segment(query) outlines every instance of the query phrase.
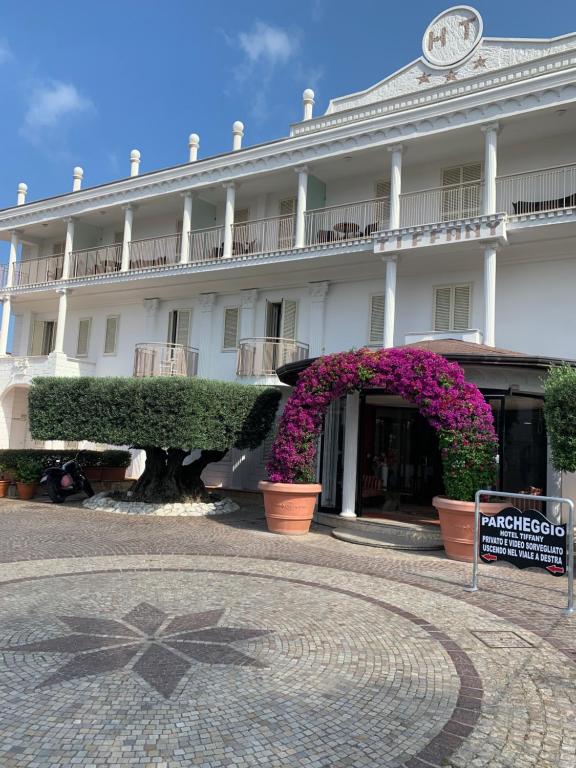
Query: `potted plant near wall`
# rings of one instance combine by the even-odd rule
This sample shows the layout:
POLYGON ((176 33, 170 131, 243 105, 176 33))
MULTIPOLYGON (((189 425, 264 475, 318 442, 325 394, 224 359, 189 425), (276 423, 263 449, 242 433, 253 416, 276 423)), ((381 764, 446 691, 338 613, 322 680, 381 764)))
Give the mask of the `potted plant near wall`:
MULTIPOLYGON (((268 466, 269 481, 261 484, 269 530, 281 533, 307 533, 321 486, 315 482, 316 446, 326 411, 331 402, 367 386, 383 390, 415 404, 438 434, 442 453, 446 497, 438 497, 433 501, 439 510, 442 532, 448 557, 459 559, 472 559, 474 506, 473 501, 476 490, 491 487, 495 476, 497 443, 491 410, 477 387, 466 380, 461 367, 432 352, 416 348, 406 347, 380 350, 362 349, 319 358, 302 373, 285 406, 268 466), (466 523, 456 519, 456 530, 452 511, 455 505, 466 515, 466 523)), ((495 504, 494 512, 503 507, 495 504)))
POLYGON ((0 497, 4 497, 7 495, 9 487, 11 483, 10 479, 6 478, 5 474, 7 470, 6 466, 0 463, 0 497))
POLYGON ((36 495, 43 468, 40 462, 30 459, 23 459, 16 465, 15 472, 16 486, 20 500, 30 500, 36 495))

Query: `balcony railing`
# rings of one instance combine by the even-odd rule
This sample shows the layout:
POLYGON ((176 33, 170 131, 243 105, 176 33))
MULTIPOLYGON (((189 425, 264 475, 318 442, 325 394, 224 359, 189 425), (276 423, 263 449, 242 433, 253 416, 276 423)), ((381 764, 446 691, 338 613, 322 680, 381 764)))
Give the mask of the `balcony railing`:
POLYGON ((161 376, 183 376, 192 377, 197 375, 198 363, 198 350, 184 345, 165 343, 141 343, 136 345, 135 350, 133 376, 138 377, 161 376))
POLYGON ((271 375, 275 374, 276 369, 285 364, 306 359, 309 354, 309 345, 290 339, 264 337, 262 338, 249 338, 240 340, 237 355, 237 375, 242 377, 271 375))
POLYGON ((576 164, 575 164, 497 177, 496 183, 497 191, 497 210, 514 215, 521 215, 544 211, 558 210, 570 207, 576 207, 576 164))
POLYGON ((456 185, 450 185, 401 194, 400 199, 400 227, 408 227, 480 216, 482 207, 482 200, 483 182, 477 181, 469 183, 456 185))
POLYGON ((233 244, 232 249, 233 255, 268 253, 281 250, 294 248, 295 215, 285 215, 240 223, 233 226, 233 244))
POLYGON ((83 277, 116 272, 120 270, 122 258, 122 243, 114 243, 116 244, 104 245, 80 250, 76 250, 71 253, 71 260, 70 277, 83 277))
POLYGON ((305 217, 305 236, 307 245, 318 244, 367 237, 388 227, 390 202, 388 197, 374 199, 317 209, 306 212, 305 217))
POLYGON ((64 254, 57 254, 48 257, 24 260, 16 263, 14 269, 13 284, 17 286, 30 285, 47 282, 55 281, 61 278, 62 274, 64 254))
POLYGON ((193 230, 190 234, 190 259, 191 263, 201 263, 223 257, 224 226, 218 226, 197 230, 193 230))
POLYGON ((138 269, 155 267, 175 264, 179 262, 182 242, 181 233, 137 240, 130 242, 130 269, 138 269))

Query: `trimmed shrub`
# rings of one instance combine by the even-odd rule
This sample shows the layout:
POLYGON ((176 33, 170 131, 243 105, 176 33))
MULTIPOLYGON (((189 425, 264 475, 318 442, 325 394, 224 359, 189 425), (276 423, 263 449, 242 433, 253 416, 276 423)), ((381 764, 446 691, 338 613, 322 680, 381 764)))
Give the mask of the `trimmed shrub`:
POLYGON ((576 369, 566 364, 551 369, 545 380, 545 404, 544 411, 547 430, 550 442, 552 458, 552 464, 555 470, 567 472, 576 472, 576 369))
POLYGON ((130 498, 139 501, 170 501, 205 498, 205 491, 200 475, 207 464, 222 459, 230 448, 253 449, 260 445, 272 426, 280 397, 278 389, 208 380, 174 377, 128 378, 38 378, 34 380, 29 395, 30 430, 33 438, 43 440, 87 440, 92 442, 132 446, 146 451, 146 469, 133 487, 130 498), (189 452, 197 449, 203 452, 198 459, 185 466, 181 464, 189 452))
POLYGON ((106 450, 102 451, 88 450, 61 450, 39 449, 0 449, 0 466, 7 470, 13 470, 21 461, 30 459, 38 462, 43 469, 54 465, 59 462, 63 463, 77 458, 82 467, 119 467, 124 468, 128 467, 131 461, 131 455, 129 451, 121 450, 106 450))

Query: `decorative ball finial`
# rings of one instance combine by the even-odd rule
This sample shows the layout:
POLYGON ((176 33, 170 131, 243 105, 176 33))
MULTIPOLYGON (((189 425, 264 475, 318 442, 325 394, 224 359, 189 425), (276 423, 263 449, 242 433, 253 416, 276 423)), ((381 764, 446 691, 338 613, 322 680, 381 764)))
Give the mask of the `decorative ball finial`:
POLYGON ((244 132, 244 124, 240 121, 235 121, 232 126, 233 138, 233 150, 235 151, 241 149, 242 140, 244 132))
POLYGON ((83 168, 77 165, 73 170, 73 191, 77 191, 80 190, 83 177, 84 173, 83 168))
POLYGON ((139 167, 141 156, 140 150, 134 149, 130 152, 131 170, 131 176, 137 176, 139 172, 139 167))
POLYGON ((304 90, 302 97, 304 109, 303 116, 303 120, 308 120, 312 118, 313 114, 313 110, 315 93, 312 89, 308 88, 304 90))
POLYGON ((28 188, 27 184, 23 182, 18 184, 17 205, 24 205, 28 188))
POLYGON ((200 142, 200 138, 198 134, 194 133, 190 133, 188 142, 189 146, 189 162, 193 162, 197 160, 197 155, 200 142))

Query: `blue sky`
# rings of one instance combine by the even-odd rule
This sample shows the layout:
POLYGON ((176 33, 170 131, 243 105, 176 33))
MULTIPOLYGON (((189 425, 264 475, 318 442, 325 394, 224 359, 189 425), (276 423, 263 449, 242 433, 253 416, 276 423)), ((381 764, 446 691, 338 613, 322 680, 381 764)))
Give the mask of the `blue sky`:
MULTIPOLYGON (((301 90, 311 85, 317 94, 315 113, 323 112, 330 98, 367 87, 419 55, 422 33, 430 20, 451 3, 422 0, 407 2, 376 0, 292 0, 288 4, 258 0, 133 0, 65 1, 28 0, 20 3, 3 3, 0 12, 0 208, 15 203, 17 183, 24 180, 29 186, 29 201, 71 190, 73 166, 85 167, 85 187, 128 175, 130 149, 142 150, 142 172, 186 161, 188 133, 195 131, 201 136, 200 157, 226 151, 231 145, 231 123, 238 118, 246 124, 245 145, 286 135, 289 123, 301 117, 301 90)), ((483 15, 486 36, 548 37, 576 30, 576 4, 560 0, 508 0, 472 2, 483 15)))

